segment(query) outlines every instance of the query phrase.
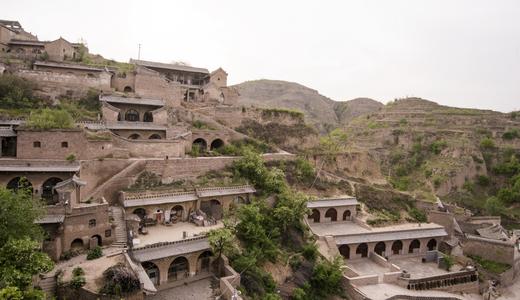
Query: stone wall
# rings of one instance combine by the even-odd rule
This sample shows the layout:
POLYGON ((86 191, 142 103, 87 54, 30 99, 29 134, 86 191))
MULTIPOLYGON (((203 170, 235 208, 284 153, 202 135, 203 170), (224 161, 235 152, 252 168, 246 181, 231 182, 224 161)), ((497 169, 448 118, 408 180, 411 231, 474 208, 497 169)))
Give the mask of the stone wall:
POLYGON ((462 246, 464 255, 476 255, 488 260, 494 261, 511 265, 514 265, 515 261, 515 251, 516 251, 514 243, 488 239, 472 236, 467 236, 462 246))
POLYGON ((181 89, 179 84, 168 80, 158 72, 142 67, 137 67, 135 78, 135 93, 143 97, 148 98, 161 99, 165 101, 167 106, 176 107, 180 106, 180 104, 182 97, 181 89))
POLYGON ((108 92, 112 90, 110 85, 111 79, 111 74, 108 72, 97 72, 91 76, 90 76, 85 72, 81 74, 69 73, 62 73, 46 71, 30 70, 18 70, 15 75, 28 79, 37 83, 38 87, 37 93, 44 95, 53 99, 63 95, 71 97, 80 97, 85 95, 89 89, 94 89, 100 91, 108 92))

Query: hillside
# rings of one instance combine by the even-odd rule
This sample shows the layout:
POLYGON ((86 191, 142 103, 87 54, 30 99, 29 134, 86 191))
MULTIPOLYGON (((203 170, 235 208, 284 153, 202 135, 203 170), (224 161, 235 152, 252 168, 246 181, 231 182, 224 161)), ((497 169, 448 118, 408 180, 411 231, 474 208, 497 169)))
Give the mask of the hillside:
MULTIPOLYGON (((519 166, 517 162, 520 155, 520 121, 516 114, 506 114, 494 111, 446 107, 433 102, 417 98, 397 100, 388 104, 376 112, 357 118, 343 127, 347 137, 345 151, 349 157, 370 157, 371 163, 356 164, 356 159, 338 159, 327 169, 339 175, 358 177, 365 180, 379 183, 410 194, 421 200, 434 201, 437 196, 446 201, 458 203, 477 212, 485 212, 487 198, 497 195, 501 188, 507 188, 519 166)), ((503 206, 513 205, 505 215, 514 219, 520 212, 516 208, 514 198, 503 206)))
POLYGON ((360 98, 349 101, 341 102, 337 102, 318 93, 317 91, 296 83, 272 80, 256 80, 254 81, 249 81, 233 86, 238 89, 240 96, 238 100, 238 105, 247 106, 253 106, 267 108, 282 108, 298 110, 304 113, 308 122, 317 125, 318 129, 329 129, 337 126, 340 124, 346 124, 355 117, 365 113, 369 113, 377 110, 384 105, 376 101, 365 98, 360 98))

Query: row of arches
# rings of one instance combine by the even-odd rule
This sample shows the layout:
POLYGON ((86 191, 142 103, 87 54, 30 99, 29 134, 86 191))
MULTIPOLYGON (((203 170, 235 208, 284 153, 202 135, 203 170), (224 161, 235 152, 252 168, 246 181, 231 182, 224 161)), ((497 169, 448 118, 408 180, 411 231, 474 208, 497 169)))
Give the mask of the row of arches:
MULTIPOLYGON (((324 218, 328 218, 332 221, 337 221, 338 219, 338 214, 336 209, 334 208, 329 208, 325 213, 324 218)), ((312 209, 311 213, 308 217, 314 221, 315 223, 319 223, 321 218, 321 216, 320 211, 316 209, 312 209)), ((350 220, 351 215, 352 215, 351 211, 347 209, 348 210, 345 210, 342 216, 342 221, 350 220)))
MULTIPOLYGON (((199 152, 204 152, 208 150, 208 144, 205 139, 201 138, 198 138, 193 141, 192 145, 192 149, 196 147, 198 148, 199 152)), ((210 143, 210 147, 209 150, 211 151, 215 150, 224 146, 224 142, 221 138, 217 138, 210 143)))
MULTIPOLYGON (((122 121, 137 122, 141 121, 141 117, 139 112, 137 110, 133 109, 128 109, 124 114, 120 112, 118 115, 118 121, 122 121)), ((148 111, 143 114, 142 118, 142 122, 153 122, 153 115, 152 111, 148 111)))
MULTIPOLYGON (((136 140, 143 139, 143 138, 140 134, 136 133, 134 133, 129 136, 128 135, 128 139, 136 140)), ((162 137, 158 134, 156 133, 149 135, 148 139, 162 139, 162 137)))
MULTIPOLYGON (((165 281, 168 282, 174 281, 189 277, 192 270, 190 270, 190 265, 188 260, 185 256, 181 256, 174 259, 169 266, 167 276, 165 281)), ((151 281, 157 286, 161 281, 161 276, 166 275, 161 273, 157 265, 152 262, 149 261, 141 263, 151 281)), ((210 271, 210 267, 211 257, 214 255, 208 250, 200 254, 197 259, 197 264, 195 272, 197 274, 210 271)))
MULTIPOLYGON (((403 243, 401 240, 397 240, 392 243, 391 248, 391 255, 398 255, 402 253, 403 247, 403 243)), ((358 256, 363 257, 368 257, 368 253, 369 251, 367 243, 362 243, 357 246, 355 254, 358 256)), ((374 252, 381 256, 388 256, 388 253, 386 251, 386 243, 382 242, 378 242, 374 247, 374 252)), ((421 243, 417 238, 411 241, 407 250, 409 254, 413 253, 421 247, 421 243)), ((346 259, 350 259, 350 245, 344 244, 338 247, 340 254, 346 259)), ((437 249, 437 239, 430 239, 427 244, 428 251, 431 251, 437 249)))
MULTIPOLYGON (((57 204, 59 200, 58 195, 54 188, 59 182, 64 181, 60 178, 56 177, 51 177, 43 182, 41 189, 41 196, 47 205, 52 205, 57 204)), ((33 193, 35 192, 32 184, 27 178, 23 177, 15 177, 8 182, 6 186, 9 190, 17 191, 20 189, 27 189, 33 193)))

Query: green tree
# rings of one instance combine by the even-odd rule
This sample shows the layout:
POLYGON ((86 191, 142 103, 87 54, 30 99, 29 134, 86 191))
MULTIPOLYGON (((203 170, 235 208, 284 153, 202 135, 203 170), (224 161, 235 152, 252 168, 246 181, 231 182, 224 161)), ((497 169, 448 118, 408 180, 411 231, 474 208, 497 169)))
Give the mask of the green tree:
POLYGON ((503 213, 505 209, 505 208, 502 202, 496 197, 490 197, 486 200, 485 207, 486 210, 489 214, 494 215, 499 215, 503 213))
POLYGON ((34 108, 38 106, 39 102, 33 100, 33 92, 32 92, 35 87, 34 83, 13 75, 6 74, 4 75, 0 75, 0 108, 9 109, 30 108, 34 108))
POLYGON ((342 260, 338 257, 332 262, 327 260, 323 260, 315 264, 310 281, 310 285, 312 289, 312 294, 314 295, 314 299, 324 299, 331 295, 340 295, 343 291, 342 286, 342 282, 343 274, 341 270, 342 260))
POLYGON ((34 223, 35 220, 42 216, 44 212, 43 207, 41 202, 32 198, 31 191, 28 189, 20 189, 16 192, 0 187, 0 217, 0 245, 5 245, 10 238, 14 238, 12 239, 27 237, 38 241, 43 239, 43 232, 40 226, 34 223))
POLYGON ((234 233, 228 228, 224 227, 218 229, 210 230, 208 233, 208 240, 213 252, 218 254, 216 258, 221 258, 222 254, 232 250, 234 242, 234 233))
POLYGON ((10 239, 0 250, 0 285, 5 287, 10 286, 16 287, 22 290, 29 288, 32 282, 32 277, 37 274, 47 272, 53 269, 54 264, 46 254, 39 251, 39 243, 28 238, 23 238, 21 239, 10 239))

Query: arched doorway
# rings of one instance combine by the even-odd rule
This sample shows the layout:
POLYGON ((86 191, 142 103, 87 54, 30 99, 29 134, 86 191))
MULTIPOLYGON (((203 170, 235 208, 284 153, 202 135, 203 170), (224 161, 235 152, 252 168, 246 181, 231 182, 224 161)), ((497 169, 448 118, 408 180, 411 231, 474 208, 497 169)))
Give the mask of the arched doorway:
POLYGON ((141 138, 141 136, 139 134, 135 133, 133 134, 131 134, 128 138, 128 139, 137 140, 141 138))
POLYGON ((125 115, 125 119, 126 121, 130 121, 134 122, 139 121, 139 112, 133 109, 131 109, 127 111, 125 115))
POLYGON ((117 121, 123 121, 123 118, 121 112, 119 112, 117 117, 117 121))
POLYGON ((335 208, 330 208, 326 211, 325 216, 326 218, 330 218, 331 221, 337 221, 337 212, 335 208))
POLYGON ((350 259, 350 247, 348 245, 344 244, 340 246, 338 248, 341 255, 346 259, 350 259))
POLYGON ((224 144, 224 142, 220 139, 215 139, 215 140, 211 142, 210 149, 210 150, 214 150, 219 148, 223 146, 224 144))
POLYGON ((74 239, 71 243, 71 250, 79 250, 84 249, 84 244, 82 239, 76 238, 78 239, 74 239))
POLYGON ((314 223, 319 223, 320 221, 320 212, 316 209, 312 209, 312 214, 308 216, 311 220, 312 218, 314 223))
POLYGON ((158 134, 154 134, 150 135, 149 139, 162 139, 160 135, 158 134))
POLYGON ((146 215, 146 210, 143 208, 138 208, 133 211, 133 214, 137 215, 141 220, 142 222, 145 219, 146 215))
POLYGON ((437 242, 436 239, 430 239, 427 244, 427 247, 429 251, 431 251, 436 250, 437 246, 437 242))
POLYGON ((33 190, 33 187, 31 182, 26 179, 28 178, 22 177, 15 177, 8 182, 6 188, 16 192, 20 189, 27 190, 32 194, 33 190))
POLYGON ((170 221, 173 223, 184 220, 183 219, 183 212, 184 210, 182 206, 178 205, 177 205, 173 207, 170 212, 170 221))
POLYGON ((392 254, 397 255, 399 255, 401 252, 403 248, 403 244, 402 241, 398 240, 397 240, 392 243, 392 254))
POLYGON ((159 269, 154 263, 150 262, 144 262, 143 261, 142 266, 150 279, 154 285, 157 285, 160 281, 160 274, 159 269))
POLYGON ((125 93, 129 93, 133 91, 132 87, 129 86, 125 86, 123 90, 125 93))
POLYGON ((197 273, 204 272, 209 272, 210 270, 210 263, 212 255, 211 251, 204 251, 203 253, 199 255, 197 262, 197 273))
POLYGON ((416 239, 414 239, 410 244, 408 253, 414 253, 415 250, 420 248, 420 241, 416 239))
POLYGON ((343 214, 343 221, 348 220, 350 220, 351 216, 351 211, 349 210, 345 210, 343 214))
POLYGON ((216 199, 212 199, 212 200, 207 201, 203 201, 202 200, 200 209, 210 217, 211 217, 216 220, 220 220, 222 217, 222 207, 221 203, 217 200, 216 199))
POLYGON ((379 242, 375 245, 374 252, 381 256, 384 256, 386 249, 386 244, 383 242, 379 242))
POLYGON ((153 122, 153 113, 150 111, 148 111, 144 113, 143 118, 143 122, 153 122))
POLYGON ((184 257, 177 257, 170 265, 168 271, 168 281, 172 281, 188 277, 189 275, 189 265, 188 260, 184 257))
POLYGON ((90 238, 93 239, 96 241, 96 245, 98 246, 102 246, 102 239, 100 235, 94 235, 90 238))
POLYGON ((45 201, 47 205, 53 205, 59 202, 59 198, 58 194, 54 189, 57 183, 61 182, 63 180, 62 179, 55 177, 51 177, 44 182, 42 186, 42 192, 41 196, 44 201, 45 201))
POLYGON ((356 250, 356 254, 361 255, 361 257, 367 257, 368 255, 368 245, 365 243, 359 244, 356 250))
POLYGON ((193 149, 197 148, 198 149, 194 151, 202 152, 205 152, 207 149, 207 143, 204 139, 200 138, 198 138, 193 141, 192 148, 193 149))

